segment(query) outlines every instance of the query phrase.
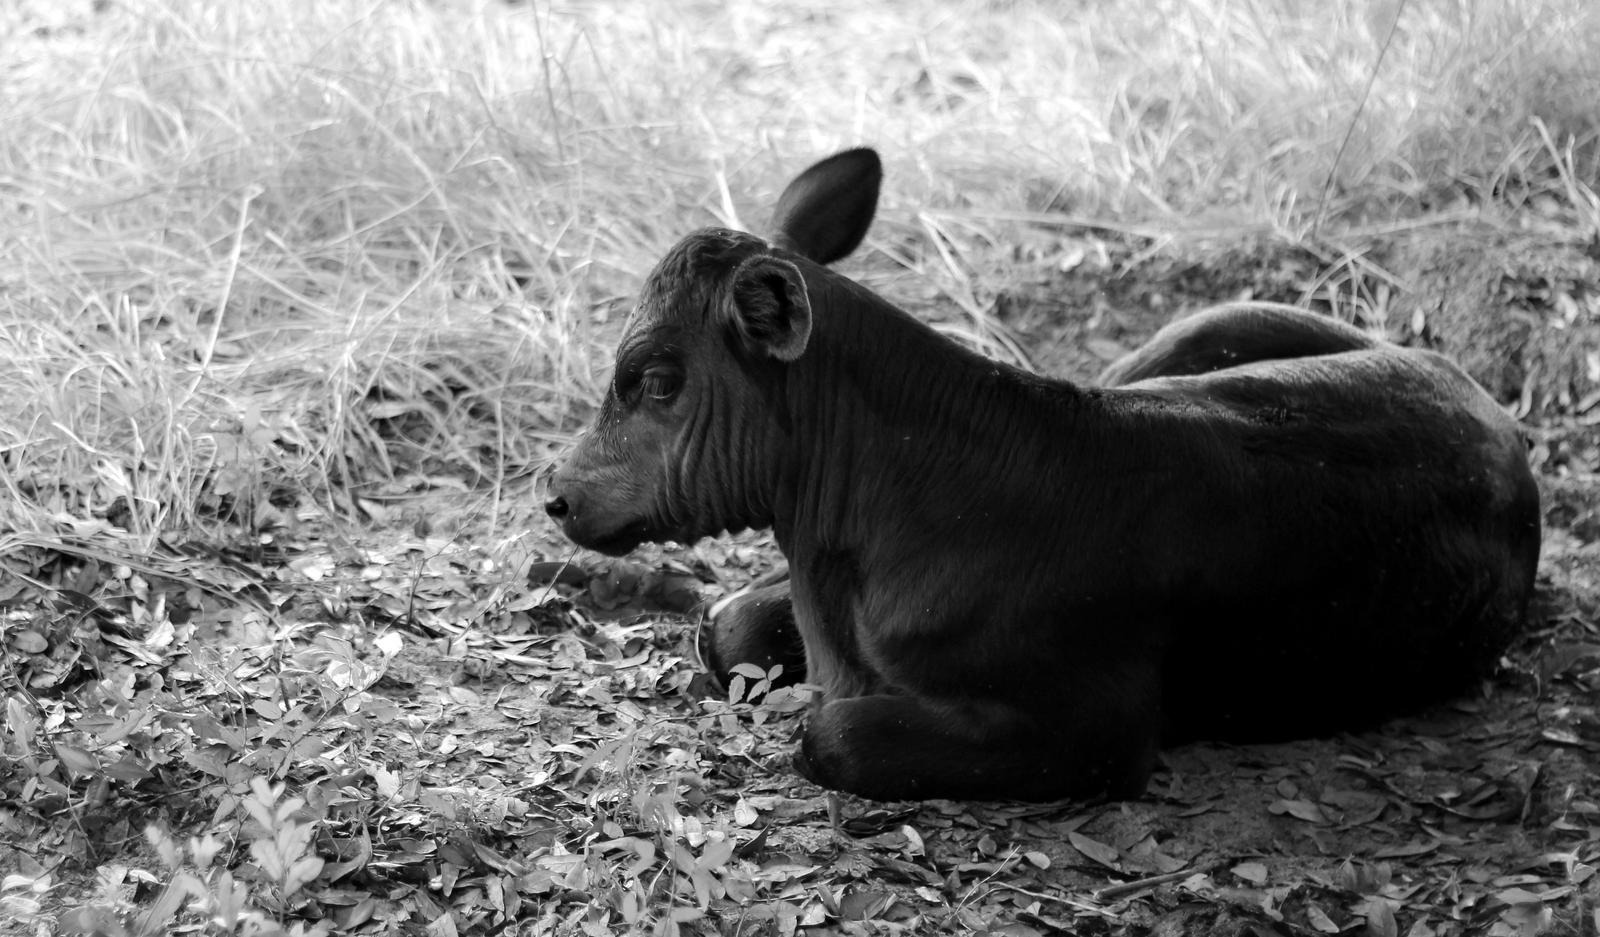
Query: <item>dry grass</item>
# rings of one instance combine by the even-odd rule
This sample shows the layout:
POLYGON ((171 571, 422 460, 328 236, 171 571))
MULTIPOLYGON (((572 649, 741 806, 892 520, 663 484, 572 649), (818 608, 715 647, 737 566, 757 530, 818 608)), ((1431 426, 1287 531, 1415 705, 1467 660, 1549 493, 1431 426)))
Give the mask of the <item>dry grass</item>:
POLYGON ((106 520, 144 548, 161 532, 221 536, 223 521, 266 522, 278 505, 319 503, 341 512, 375 480, 440 469, 490 483, 540 461, 597 395, 607 328, 657 254, 688 228, 715 220, 759 223, 786 174, 833 148, 867 141, 885 153, 889 175, 879 243, 956 294, 961 263, 939 263, 929 232, 958 229, 965 250, 1004 250, 1019 213, 1151 230, 1261 231, 1292 240, 1469 205, 1551 196, 1581 212, 1599 174, 1600 18, 1587 0, 1339 0, 1171 0, 1150 4, 1010 2, 560 3, 425 3, 420 0, 298 0, 221 4, 195 0, 125 0, 100 13, 37 2, 1 14, 0 115, 0 401, 0 528, 59 534, 106 520))

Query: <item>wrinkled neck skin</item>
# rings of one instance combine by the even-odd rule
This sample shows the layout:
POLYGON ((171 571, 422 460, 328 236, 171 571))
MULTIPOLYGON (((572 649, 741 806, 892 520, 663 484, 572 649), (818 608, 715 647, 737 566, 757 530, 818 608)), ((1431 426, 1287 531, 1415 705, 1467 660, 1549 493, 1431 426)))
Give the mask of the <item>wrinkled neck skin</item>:
POLYGON ((783 441, 772 449, 772 522, 779 544, 794 565, 822 553, 838 557, 856 568, 886 569, 917 560, 916 550, 945 545, 974 528, 993 530, 1038 514, 1031 496, 1042 486, 1065 487, 1074 426, 1083 410, 1084 393, 1066 382, 1044 380, 962 348, 850 280, 803 265, 814 313, 810 347, 785 373, 776 435, 783 441))
POLYGON ((702 445, 685 447, 680 458, 669 466, 668 496, 659 503, 660 526, 681 531, 677 539, 689 544, 702 537, 774 526, 773 500, 779 487, 784 459, 773 454, 784 452, 792 444, 783 429, 793 423, 785 419, 775 419, 784 382, 783 368, 772 362, 751 362, 739 356, 728 355, 731 365, 748 371, 738 383, 766 396, 755 401, 739 395, 702 394, 705 406, 693 413, 683 431, 684 438, 711 441, 727 446, 727 451, 702 445))

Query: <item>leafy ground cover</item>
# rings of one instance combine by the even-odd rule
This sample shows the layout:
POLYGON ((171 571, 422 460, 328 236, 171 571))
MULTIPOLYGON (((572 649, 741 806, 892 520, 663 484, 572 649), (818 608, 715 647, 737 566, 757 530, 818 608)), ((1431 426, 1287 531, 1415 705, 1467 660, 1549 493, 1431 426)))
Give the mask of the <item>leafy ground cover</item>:
MULTIPOLYGON (((20 933, 579 933, 1584 934, 1600 933, 1600 715, 1600 232, 1597 17, 1580 2, 1319 4, 1198 0, 1143 5, 965 4, 422 4, 398 0, 240 5, 144 0, 96 5, 17 4, 1 14, 0 257, 0 696, 0 929, 20 933), (673 238, 711 219, 759 221, 784 178, 822 152, 863 141, 887 156, 886 202, 867 251, 846 269, 963 340, 1048 372, 1084 379, 1178 313, 1233 298, 1300 303, 1456 356, 1528 425, 1546 502, 1547 537, 1535 620, 1476 695, 1357 735, 1248 748, 1196 745, 1168 752, 1147 796, 1124 804, 879 804, 837 798, 797 780, 785 764, 805 701, 754 674, 727 690, 709 687, 694 659, 698 610, 777 560, 759 537, 645 551, 619 563, 573 552, 538 514, 538 474, 598 399, 611 339, 633 286, 673 238)), ((1327 636, 1328 654, 1383 654, 1327 636)))

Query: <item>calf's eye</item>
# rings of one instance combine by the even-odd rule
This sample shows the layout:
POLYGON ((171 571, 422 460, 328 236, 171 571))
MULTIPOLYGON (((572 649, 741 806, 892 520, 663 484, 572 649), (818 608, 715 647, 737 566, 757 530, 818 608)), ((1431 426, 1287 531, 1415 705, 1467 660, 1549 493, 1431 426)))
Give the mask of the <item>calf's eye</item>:
POLYGON ((667 401, 676 395, 682 384, 682 376, 676 372, 656 369, 648 371, 642 376, 640 383, 640 391, 645 397, 657 401, 667 401))

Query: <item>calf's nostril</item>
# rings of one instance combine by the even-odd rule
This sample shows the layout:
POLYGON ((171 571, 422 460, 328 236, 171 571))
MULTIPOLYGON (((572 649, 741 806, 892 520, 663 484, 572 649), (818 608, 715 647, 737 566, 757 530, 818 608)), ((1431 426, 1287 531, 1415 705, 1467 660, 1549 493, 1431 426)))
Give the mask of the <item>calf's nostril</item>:
POLYGON ((554 519, 562 519, 569 513, 569 507, 566 499, 560 496, 556 496, 549 499, 545 505, 545 509, 548 515, 554 519))

